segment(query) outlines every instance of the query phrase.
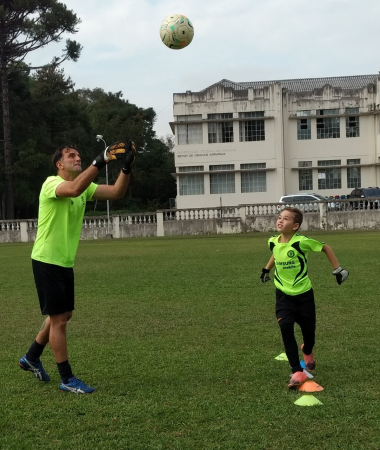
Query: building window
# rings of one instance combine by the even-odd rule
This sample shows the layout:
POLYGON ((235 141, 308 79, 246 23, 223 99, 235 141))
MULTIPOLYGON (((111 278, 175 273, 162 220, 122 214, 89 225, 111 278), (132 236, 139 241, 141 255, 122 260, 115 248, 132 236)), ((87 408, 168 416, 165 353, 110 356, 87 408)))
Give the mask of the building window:
MULTIPOLYGON (((202 123, 184 123, 177 125, 178 135, 178 145, 195 144, 202 144, 203 140, 202 123)), ((189 122, 198 121, 202 120, 202 115, 191 115, 187 116, 177 116, 177 121, 182 122, 189 122)))
MULTIPOLYGON (((239 123, 240 137, 240 142, 253 141, 261 141, 265 140, 265 120, 246 120, 239 123)), ((238 117, 245 119, 249 119, 257 117, 264 117, 264 111, 257 111, 255 112, 248 112, 240 113, 238 117)))
POLYGON ((312 169, 307 167, 312 167, 312 161, 299 161, 298 163, 298 167, 301 167, 305 169, 299 170, 299 190, 302 191, 312 191, 313 189, 313 184, 312 169))
POLYGON ((260 170, 266 168, 266 163, 253 163, 251 164, 241 164, 240 166, 241 170, 248 170, 251 172, 241 172, 241 193, 256 192, 267 192, 266 175, 266 171, 260 170))
MULTIPOLYGON (((179 177, 179 195, 204 195, 204 174, 189 174, 179 177)), ((186 172, 201 172, 204 170, 204 166, 189 166, 185 167, 179 167, 179 172, 183 173, 186 172)))
POLYGON ((179 182, 179 195, 183 196, 188 195, 204 195, 204 176, 200 174, 194 174, 192 175, 185 175, 180 177, 179 182))
POLYGON ((179 167, 179 172, 200 172, 204 171, 204 166, 187 166, 183 167, 179 167))
MULTIPOLYGON (((218 143, 233 142, 233 120, 226 122, 208 122, 208 143, 218 143)), ((224 120, 233 118, 233 113, 223 113, 219 114, 208 114, 208 120, 224 120)))
POLYGON ((318 162, 318 166, 322 167, 324 166, 326 167, 322 169, 318 169, 318 189, 341 189, 341 168, 337 167, 335 168, 330 166, 341 166, 341 160, 323 160, 318 162))
POLYGON ((358 137, 360 136, 359 131, 359 116, 353 114, 358 114, 359 112, 359 108, 346 108, 345 110, 345 114, 349 114, 350 116, 346 118, 346 137, 358 137))
POLYGON ((217 171, 226 173, 210 173, 210 194, 235 193, 235 182, 234 165, 233 164, 229 165, 210 165, 210 172, 217 171))
MULTIPOLYGON (((340 117, 317 117, 317 139, 340 138, 340 117)), ((317 110, 317 116, 324 116, 339 115, 339 109, 325 109, 323 110, 317 110)))
MULTIPOLYGON (((361 186, 361 168, 359 167, 348 167, 347 170, 347 187, 350 188, 360 188, 361 186)), ((353 165, 360 165, 360 159, 347 159, 347 164, 348 166, 353 165)))
MULTIPOLYGON (((310 118, 301 118, 297 120, 297 139, 300 140, 304 140, 311 139, 311 122, 310 118)), ((303 111, 298 111, 297 113, 297 117, 303 117, 312 115, 310 110, 306 111, 307 110, 303 111)))

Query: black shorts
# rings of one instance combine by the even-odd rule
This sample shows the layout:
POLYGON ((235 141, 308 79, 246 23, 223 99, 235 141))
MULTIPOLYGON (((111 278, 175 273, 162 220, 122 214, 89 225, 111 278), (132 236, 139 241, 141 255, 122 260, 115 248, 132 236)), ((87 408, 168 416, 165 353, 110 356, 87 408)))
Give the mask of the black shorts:
POLYGON ((49 315, 65 313, 74 310, 74 275, 73 268, 67 268, 34 260, 32 258, 32 265, 35 282, 39 299, 41 311, 42 315, 49 315))
POLYGON ((307 319, 314 323, 316 319, 316 314, 314 296, 313 288, 302 294, 291 296, 284 293, 280 290, 276 288, 276 315, 278 322, 285 323, 298 323, 307 319))

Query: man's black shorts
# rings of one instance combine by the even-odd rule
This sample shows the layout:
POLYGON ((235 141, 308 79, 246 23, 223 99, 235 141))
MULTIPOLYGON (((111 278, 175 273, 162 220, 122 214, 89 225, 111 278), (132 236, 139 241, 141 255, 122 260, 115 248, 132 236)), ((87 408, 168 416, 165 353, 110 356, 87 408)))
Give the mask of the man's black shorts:
POLYGON ((47 315, 60 314, 74 310, 74 275, 73 268, 67 268, 34 260, 32 258, 32 265, 35 282, 39 299, 41 311, 42 315, 47 315))
POLYGON ((308 319, 315 323, 316 318, 316 314, 314 296, 313 288, 302 294, 291 296, 284 293, 280 290, 276 288, 276 315, 278 322, 285 323, 298 323, 307 319, 308 319))

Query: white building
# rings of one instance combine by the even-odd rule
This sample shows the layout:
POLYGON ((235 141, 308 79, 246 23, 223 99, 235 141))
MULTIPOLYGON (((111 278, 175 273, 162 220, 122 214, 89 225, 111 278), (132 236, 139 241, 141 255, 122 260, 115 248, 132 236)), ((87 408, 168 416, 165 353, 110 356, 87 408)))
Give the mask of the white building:
POLYGON ((172 129, 175 136, 175 157, 177 188, 177 208, 195 208, 271 202, 277 202, 282 195, 301 192, 310 193, 314 192, 326 196, 347 195, 356 187, 380 186, 380 75, 372 75, 237 83, 223 80, 201 91, 174 94, 174 100, 172 129))

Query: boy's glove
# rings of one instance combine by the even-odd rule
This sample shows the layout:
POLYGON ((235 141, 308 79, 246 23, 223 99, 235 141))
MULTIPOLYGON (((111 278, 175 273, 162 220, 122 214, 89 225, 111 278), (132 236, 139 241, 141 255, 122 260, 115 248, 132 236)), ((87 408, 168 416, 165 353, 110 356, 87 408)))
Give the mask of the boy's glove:
POLYGON ((339 267, 335 269, 332 273, 336 278, 337 283, 340 285, 348 278, 349 272, 339 266, 339 267))
POLYGON ((123 173, 127 175, 130 174, 132 166, 135 160, 136 154, 136 147, 134 142, 130 140, 124 154, 123 161, 122 169, 123 173))
POLYGON ((120 160, 124 158, 126 151, 126 146, 124 142, 119 141, 109 146, 101 153, 95 158, 92 164, 100 170, 110 161, 119 159, 120 160))
POLYGON ((260 278, 263 284, 264 283, 265 283, 270 280, 269 273, 271 271, 265 268, 263 268, 262 271, 260 278))

